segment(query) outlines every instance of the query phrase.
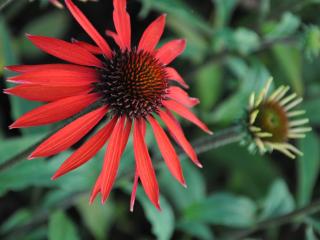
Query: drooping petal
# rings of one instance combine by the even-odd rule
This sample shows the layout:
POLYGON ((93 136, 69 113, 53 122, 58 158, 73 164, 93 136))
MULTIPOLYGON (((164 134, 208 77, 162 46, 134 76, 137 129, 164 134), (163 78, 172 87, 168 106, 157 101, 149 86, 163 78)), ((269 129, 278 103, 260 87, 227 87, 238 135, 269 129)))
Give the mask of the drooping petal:
POLYGON ((71 43, 62 40, 49 37, 39 36, 27 35, 30 41, 36 46, 45 52, 56 57, 69 62, 82 65, 89 66, 102 67, 103 65, 101 61, 92 54, 83 48, 71 43))
POLYGON ((122 41, 120 41, 120 39, 117 33, 114 32, 109 30, 106 30, 106 35, 112 38, 113 38, 114 42, 118 45, 120 49, 125 49, 125 47, 122 43, 122 41))
POLYGON ((165 24, 166 15, 164 14, 163 14, 151 23, 146 29, 143 34, 141 38, 138 46, 138 50, 143 50, 149 52, 153 52, 159 41, 162 35, 164 30, 165 24))
POLYGON ((111 191, 113 185, 116 178, 117 172, 119 167, 120 159, 127 143, 131 127, 131 121, 127 119, 126 126, 124 126, 126 118, 125 116, 122 116, 117 123, 114 129, 110 138, 110 141, 107 148, 104 160, 104 164, 102 170, 102 181, 101 185, 102 203, 106 201, 111 191))
POLYGON ((89 86, 84 85, 76 86, 50 86, 40 85, 28 84, 26 85, 21 85, 10 88, 4 90, 4 93, 14 95, 32 101, 48 102, 60 100, 60 99, 79 95, 84 95, 90 92, 93 89, 89 86))
POLYGON ((80 140, 84 136, 94 127, 98 124, 100 120, 104 117, 108 110, 106 107, 101 107, 75 120, 67 125, 47 139, 34 150, 29 157, 29 159, 40 157, 46 157, 54 155, 67 149, 80 140))
POLYGON ((135 203, 136 195, 136 194, 138 183, 139 178, 137 170, 135 170, 135 174, 134 179, 132 190, 130 202, 130 211, 133 212, 135 203))
POLYGON ((74 3, 70 0, 65 0, 67 6, 73 16, 82 27, 92 39, 101 49, 104 55, 108 57, 108 58, 112 58, 112 52, 109 46, 105 40, 103 38, 97 31, 87 18, 74 3))
POLYGON ((10 129, 15 128, 21 128, 48 124, 60 121, 68 118, 78 113, 85 108, 91 104, 98 100, 98 96, 95 94, 89 94, 83 95, 70 97, 53 102, 47 104, 39 107, 25 114, 15 121, 10 127, 10 129))
POLYGON ((91 70, 90 68, 82 66, 71 64, 39 64, 35 65, 20 65, 6 66, 5 69, 16 72, 22 73, 36 71, 49 70, 47 71, 54 70, 73 71, 78 71, 76 72, 84 73, 91 70))
POLYGON ((114 9, 113 13, 113 17, 115 28, 120 40, 121 44, 125 49, 121 49, 123 50, 127 49, 131 50, 131 28, 130 17, 126 10, 126 6, 127 2, 126 0, 113 0, 114 9))
POLYGON ((169 88, 169 92, 167 96, 172 99, 186 106, 187 107, 193 107, 199 103, 199 101, 197 98, 193 98, 189 97, 189 96, 185 91, 178 87, 172 86, 169 88))
POLYGON ((172 80, 177 82, 182 86, 187 89, 189 88, 189 87, 180 75, 174 68, 170 67, 166 67, 165 70, 169 80, 172 80))
POLYGON ((91 53, 96 55, 103 54, 102 50, 98 47, 96 46, 83 41, 75 40, 77 39, 72 38, 71 40, 73 44, 77 45, 85 49, 91 53))
POLYGON ((62 70, 63 69, 57 70, 53 69, 47 70, 39 70, 27 72, 21 74, 13 77, 8 78, 7 81, 16 83, 35 84, 40 84, 50 86, 73 86, 86 85, 90 85, 94 82, 97 82, 99 78, 98 72, 94 69, 88 68, 84 71, 79 71, 74 69, 62 70))
POLYGON ((145 130, 143 129, 142 120, 138 119, 134 123, 134 138, 133 142, 134 146, 134 153, 138 174, 140 178, 143 187, 146 193, 150 200, 156 208, 160 210, 159 197, 159 189, 154 170, 152 164, 151 159, 149 155, 147 147, 145 143, 144 138, 142 134, 145 130))
POLYGON ((96 197, 101 190, 102 177, 102 173, 101 172, 97 179, 92 191, 90 197, 89 203, 92 204, 94 201, 96 197))
POLYGON ((212 133, 205 124, 201 121, 186 107, 179 103, 172 100, 165 100, 167 101, 163 101, 163 105, 168 109, 175 112, 184 118, 188 120, 196 125, 204 131, 208 133, 208 134, 212 134, 212 133))
POLYGON ((186 41, 182 39, 177 39, 179 40, 173 40, 165 44, 157 51, 156 56, 163 64, 167 65, 170 63, 185 50, 186 45, 186 41))
POLYGON ((185 179, 184 179, 182 170, 180 162, 175 150, 166 134, 157 121, 151 116, 150 117, 149 115, 148 120, 153 130, 158 146, 168 168, 173 176, 184 186, 186 186, 185 179))
POLYGON ((63 163, 53 176, 52 179, 56 179, 61 176, 77 168, 85 163, 95 156, 98 151, 102 148, 109 138, 115 125, 117 119, 113 118, 108 124, 101 129, 92 137, 87 141, 78 149, 66 160, 63 163))
POLYGON ((193 148, 189 142, 186 138, 179 124, 172 114, 170 114, 170 112, 160 110, 159 113, 160 118, 161 118, 168 128, 170 132, 170 133, 174 139, 182 148, 190 158, 197 166, 202 168, 202 164, 199 161, 197 157, 196 153, 193 148))

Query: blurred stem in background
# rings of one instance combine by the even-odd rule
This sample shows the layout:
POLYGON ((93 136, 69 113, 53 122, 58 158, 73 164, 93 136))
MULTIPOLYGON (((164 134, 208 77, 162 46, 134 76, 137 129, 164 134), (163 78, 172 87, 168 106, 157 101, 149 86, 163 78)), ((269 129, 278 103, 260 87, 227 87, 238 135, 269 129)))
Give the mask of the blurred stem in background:
MULTIPOLYGON (((233 143, 241 141, 245 137, 246 133, 244 132, 244 128, 240 125, 235 125, 217 132, 212 136, 200 138, 194 141, 192 144, 194 146, 195 150, 198 154, 220 147, 233 143)), ((43 141, 53 134, 56 130, 51 133, 45 136, 45 137, 35 144, 33 144, 0 165, 0 172, 4 171, 13 166, 21 161, 25 160, 27 156, 31 153, 33 149, 43 141)), ((182 150, 178 155, 183 155, 182 150)), ((81 113, 82 115, 86 113, 81 113)))

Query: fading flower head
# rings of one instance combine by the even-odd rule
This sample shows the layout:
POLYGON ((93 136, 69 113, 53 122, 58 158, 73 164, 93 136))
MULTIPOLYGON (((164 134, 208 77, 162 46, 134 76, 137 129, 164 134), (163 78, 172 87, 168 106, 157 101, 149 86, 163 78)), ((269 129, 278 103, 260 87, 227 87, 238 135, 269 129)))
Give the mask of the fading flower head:
POLYGON ((302 156, 302 152, 295 147, 290 141, 299 138, 304 138, 306 132, 311 131, 310 127, 306 126, 309 122, 308 118, 302 117, 306 112, 303 110, 297 110, 296 107, 302 102, 302 98, 298 97, 296 93, 294 93, 287 95, 290 88, 289 86, 281 86, 270 94, 268 94, 272 81, 271 77, 258 95, 254 93, 250 96, 247 123, 249 132, 253 139, 253 143, 248 148, 258 148, 259 152, 262 154, 266 152, 275 150, 281 152, 291 158, 295 158, 297 154, 302 156))
POLYGON ((102 196, 102 202, 106 202, 116 178, 121 156, 126 146, 133 124, 133 143, 136 168, 132 194, 131 211, 133 207, 138 180, 140 180, 147 195, 153 204, 159 209, 159 189, 154 170, 144 137, 147 123, 150 124, 164 160, 172 175, 185 187, 185 182, 178 157, 167 135, 159 123, 160 120, 166 125, 174 140, 180 145, 195 164, 201 167, 195 152, 185 136, 179 123, 172 113, 174 112, 198 126, 207 133, 211 133, 204 123, 203 123, 188 109, 198 104, 198 99, 190 98, 184 90, 177 86, 170 86, 172 81, 177 82, 184 87, 188 87, 182 78, 174 68, 167 66, 184 51, 186 43, 181 39, 171 41, 156 49, 156 47, 164 30, 166 15, 160 16, 147 27, 140 40, 137 47, 131 47, 131 30, 130 17, 126 10, 126 0, 113 0, 114 7, 113 18, 116 32, 107 31, 120 48, 112 50, 103 37, 99 34, 86 17, 70 0, 66 0, 66 4, 71 13, 95 43, 95 45, 79 41, 68 42, 50 37, 27 35, 30 41, 36 46, 45 52, 67 62, 56 64, 30 65, 11 66, 7 68, 20 74, 7 80, 19 85, 4 91, 8 94, 12 94, 33 101, 47 102, 48 103, 27 113, 14 122, 10 128, 20 128, 44 125, 60 121, 72 117, 81 112, 85 112, 46 140, 32 152, 29 158, 48 157, 59 153, 69 148, 91 131, 95 126, 105 118, 110 120, 67 159, 57 171, 53 177, 55 179, 80 166, 88 161, 108 142, 102 169, 91 194, 90 203, 94 200, 99 192, 102 196))

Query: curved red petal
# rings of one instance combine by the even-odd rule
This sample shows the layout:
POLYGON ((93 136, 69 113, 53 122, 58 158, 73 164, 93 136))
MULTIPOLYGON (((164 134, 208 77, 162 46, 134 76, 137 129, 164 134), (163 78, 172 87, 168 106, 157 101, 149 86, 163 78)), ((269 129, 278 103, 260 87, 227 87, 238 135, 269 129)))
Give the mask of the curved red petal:
POLYGON ((95 110, 77 119, 64 127, 50 137, 42 143, 33 151, 29 157, 29 159, 40 157, 46 157, 54 155, 63 151, 67 149, 80 140, 84 136, 94 127, 98 124, 100 120, 104 117, 108 110, 105 106, 95 110))
POLYGON ((142 120, 138 119, 134 123, 134 136, 133 134, 134 153, 138 174, 140 178, 143 187, 146 193, 150 200, 156 208, 160 210, 159 197, 159 189, 157 181, 150 156, 142 134, 145 130, 143 128, 142 120))
POLYGON ((182 86, 187 89, 189 88, 189 87, 178 72, 173 68, 169 67, 166 67, 165 70, 169 80, 172 80, 177 82, 182 86))
POLYGON ((166 17, 165 13, 164 15, 160 16, 149 25, 144 32, 141 38, 138 46, 138 50, 143 50, 149 52, 153 52, 159 41, 163 33, 165 25, 166 17))
POLYGON ((163 45, 156 53, 156 58, 158 58, 163 64, 167 65, 170 63, 185 50, 186 45, 186 41, 182 39, 177 39, 179 40, 173 40, 163 45))
POLYGON ((56 57, 69 62, 82 65, 88 66, 103 67, 102 62, 92 54, 83 48, 71 43, 58 39, 49 37, 39 36, 27 35, 30 41, 36 46, 45 52, 56 57))
POLYGON ((180 125, 174 117, 174 116, 168 112, 160 110, 159 115, 162 120, 166 125, 168 128, 170 133, 174 139, 182 148, 190 158, 198 167, 202 167, 202 165, 199 161, 197 157, 196 153, 191 145, 185 136, 180 125))
POLYGON ((89 203, 92 204, 94 201, 96 197, 101 190, 102 176, 101 172, 97 179, 92 191, 90 197, 89 203))
POLYGON ((113 0, 114 9, 113 13, 113 17, 115 28, 122 46, 125 48, 121 50, 129 49, 128 50, 132 49, 131 48, 131 28, 130 17, 126 10, 126 6, 127 2, 126 0, 113 0))
POLYGON ((6 66, 5 68, 11 71, 17 72, 21 73, 34 71, 49 70, 61 70, 68 71, 87 72, 89 69, 89 72, 91 68, 86 67, 78 65, 70 64, 40 64, 36 65, 20 65, 6 66))
POLYGON ((85 49, 91 53, 96 55, 103 54, 102 50, 98 47, 96 46, 83 41, 81 41, 77 40, 73 38, 71 39, 72 43, 85 49))
POLYGON ((139 178, 138 173, 136 168, 135 173, 134 180, 132 190, 130 202, 130 211, 133 212, 134 208, 135 201, 136 197, 136 194, 138 183, 139 178))
POLYGON ((116 177, 120 162, 120 159, 127 143, 131 127, 131 122, 129 119, 126 123, 126 126, 124 126, 126 118, 125 116, 122 116, 117 123, 114 129, 110 138, 110 141, 107 148, 103 166, 102 171, 102 181, 101 185, 102 203, 106 201, 110 193, 116 177))
POLYGON ((112 52, 109 46, 105 40, 103 38, 97 31, 87 18, 74 3, 70 0, 65 0, 67 6, 73 16, 82 27, 92 39, 100 48, 102 50, 103 54, 109 58, 112 58, 112 52))
POLYGON ((179 103, 172 100, 165 100, 167 101, 163 101, 163 105, 167 108, 175 112, 184 118, 188 120, 196 125, 204 131, 208 133, 208 134, 212 134, 212 133, 205 124, 201 121, 186 107, 179 103))
POLYGON ((5 88, 4 93, 14 95, 32 101, 48 102, 55 101, 65 98, 73 96, 82 95, 89 93, 92 89, 92 87, 84 85, 82 86, 52 86, 40 85, 29 84, 25 85, 20 85, 12 88, 6 89, 5 88))
POLYGON ((186 185, 185 180, 183 176, 183 172, 181 166, 180 161, 177 155, 175 150, 166 134, 157 121, 151 116, 147 118, 153 130, 158 146, 167 166, 171 173, 182 185, 186 187, 186 185))
POLYGON ((35 84, 41 84, 51 86, 73 86, 86 85, 90 85, 94 82, 96 82, 99 78, 98 72, 94 69, 86 68, 80 71, 73 69, 56 69, 38 70, 26 72, 16 76, 8 78, 7 81, 16 83, 35 84))
POLYGON ((172 86, 169 89, 168 95, 167 96, 172 99, 186 106, 187 107, 193 107, 199 103, 199 101, 197 98, 193 98, 189 97, 189 96, 185 91, 178 87, 172 86))
POLYGON ((117 45, 118 45, 120 49, 125 49, 124 45, 123 45, 121 40, 120 42, 120 39, 117 33, 114 32, 109 30, 106 30, 106 35, 112 38, 113 38, 113 39, 117 45))
POLYGON ((117 119, 113 118, 108 124, 101 129, 92 137, 87 141, 78 149, 66 160, 63 163, 53 176, 52 179, 56 179, 61 176, 77 168, 82 165, 88 161, 97 154, 97 153, 103 146, 106 143, 110 136, 115 125, 117 119))
POLYGON ((10 127, 10 129, 15 128, 21 128, 48 124, 60 121, 68 118, 78 113, 85 108, 96 101, 97 101, 98 97, 96 94, 89 94, 83 95, 70 97, 53 102, 47 104, 39 107, 25 114, 15 121, 10 127))

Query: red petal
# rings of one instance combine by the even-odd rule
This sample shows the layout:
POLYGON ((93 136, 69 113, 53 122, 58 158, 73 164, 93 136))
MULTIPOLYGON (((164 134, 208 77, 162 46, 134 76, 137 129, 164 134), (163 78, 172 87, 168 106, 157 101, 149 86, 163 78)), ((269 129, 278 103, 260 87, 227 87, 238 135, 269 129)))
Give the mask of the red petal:
POLYGON ((125 49, 125 48, 120 40, 119 36, 115 32, 107 30, 106 31, 106 35, 112 38, 113 38, 113 39, 117 45, 118 45, 120 49, 125 49))
POLYGON ((53 102, 39 107, 23 115, 10 126, 10 129, 15 128, 21 128, 48 124, 60 121, 72 116, 78 113, 85 108, 99 99, 96 94, 85 95, 77 96, 70 97, 53 102))
POLYGON ((193 107, 199 103, 199 101, 197 98, 193 98, 189 97, 189 96, 185 91, 178 87, 173 86, 169 88, 169 90, 168 97, 186 106, 187 107, 193 107))
POLYGON ((184 134, 180 125, 174 117, 173 115, 169 114, 171 112, 166 112, 161 110, 160 109, 159 114, 160 117, 167 126, 171 134, 175 140, 182 148, 190 158, 198 167, 202 167, 202 165, 199 161, 195 152, 188 140, 186 138, 184 134))
POLYGON ((91 68, 86 67, 77 65, 69 64, 41 64, 37 65, 16 65, 4 67, 7 69, 11 71, 19 72, 21 73, 33 71, 48 70, 60 70, 69 71, 86 72, 91 70, 91 68))
POLYGON ((134 208, 135 201, 136 197, 136 194, 138 183, 139 178, 137 170, 135 170, 135 173, 133 185, 131 196, 130 203, 130 211, 133 212, 134 208))
POLYGON ((52 178, 53 179, 55 179, 63 175, 72 170, 77 168, 82 165, 88 161, 97 154, 97 153, 103 146, 106 143, 110 136, 115 125, 117 119, 113 118, 106 126, 101 129, 92 137, 87 141, 78 149, 65 161, 64 162, 56 172, 52 178))
POLYGON ((177 82, 182 86, 187 89, 189 88, 189 87, 180 75, 175 69, 170 67, 166 67, 166 73, 168 77, 169 80, 172 80, 177 82))
POLYGON ((179 103, 172 100, 165 100, 167 101, 163 101, 163 105, 167 108, 175 112, 184 118, 188 120, 196 125, 204 131, 208 133, 208 134, 212 134, 212 133, 205 124, 201 121, 186 107, 179 103))
POLYGON ((96 197, 101 190, 102 176, 101 172, 99 176, 100 177, 98 177, 93 189, 91 194, 90 197, 89 203, 92 204, 94 201, 96 197))
POLYGON ((126 0, 113 0, 114 9, 113 13, 113 17, 115 28, 122 46, 125 48, 121 50, 130 49, 131 49, 131 28, 130 17, 126 10, 126 0))
POLYGON ((127 143, 131 127, 131 121, 128 119, 125 128, 124 125, 126 118, 125 116, 122 116, 116 125, 114 129, 110 138, 110 141, 107 148, 102 171, 102 182, 101 189, 102 199, 102 203, 104 203, 108 197, 110 193, 116 177, 120 162, 120 159, 127 143))
POLYGON ((143 187, 146 193, 150 200, 158 210, 160 210, 159 197, 159 189, 155 174, 155 172, 153 168, 151 159, 149 155, 147 147, 145 143, 144 138, 142 134, 145 130, 143 129, 142 120, 138 119, 134 123, 134 142, 133 140, 134 148, 134 153, 138 174, 140 178, 143 187))
POLYGON ((96 55, 103 54, 103 53, 100 48, 96 46, 83 41, 79 41, 73 38, 72 39, 71 38, 72 42, 72 43, 85 49, 91 53, 96 55))
POLYGON ((178 39, 180 40, 173 40, 165 44, 157 51, 156 56, 163 64, 167 65, 170 63, 185 50, 186 45, 186 41, 182 39, 178 39))
POLYGON ((30 41, 36 46, 45 52, 61 59, 72 63, 89 66, 102 67, 102 62, 97 58, 89 52, 83 48, 71 43, 62 40, 49 37, 27 35, 30 41))
POLYGON ((87 18, 74 3, 70 0, 65 0, 67 6, 73 16, 82 27, 92 39, 101 49, 105 56, 109 57, 107 58, 112 58, 112 52, 109 46, 103 38, 97 31, 87 18))
POLYGON ((150 123, 152 128, 158 145, 161 153, 171 173, 182 185, 186 187, 185 179, 184 179, 182 170, 179 159, 174 148, 173 147, 169 139, 164 131, 156 120, 151 116, 147 118, 149 122, 150 123))
POLYGON ((16 83, 37 84, 52 86, 73 86, 86 85, 90 85, 94 82, 96 82, 99 77, 97 71, 94 69, 86 68, 86 71, 68 70, 57 70, 53 69, 47 70, 41 70, 26 72, 16 76, 8 78, 7 81, 16 83))
POLYGON ((4 93, 9 94, 10 94, 33 101, 47 102, 61 100, 59 99, 66 98, 72 96, 83 95, 90 92, 92 88, 88 86, 53 86, 37 85, 30 84, 26 85, 20 85, 12 88, 6 89, 5 88, 4 93))
POLYGON ((77 119, 64 127, 50 137, 37 147, 30 155, 29 159, 40 157, 46 157, 54 155, 67 149, 80 140, 84 136, 94 127, 98 124, 100 120, 104 117, 108 109, 104 107, 95 110, 77 119))
POLYGON ((142 36, 139 43, 138 50, 143 50, 149 52, 153 52, 159 41, 163 33, 165 25, 166 15, 164 14, 155 20, 147 27, 142 36))

